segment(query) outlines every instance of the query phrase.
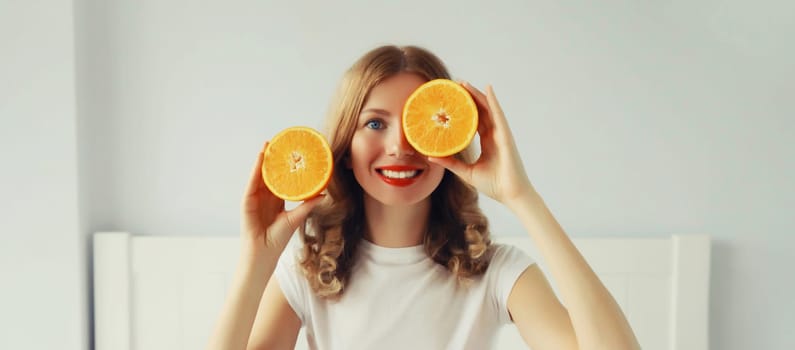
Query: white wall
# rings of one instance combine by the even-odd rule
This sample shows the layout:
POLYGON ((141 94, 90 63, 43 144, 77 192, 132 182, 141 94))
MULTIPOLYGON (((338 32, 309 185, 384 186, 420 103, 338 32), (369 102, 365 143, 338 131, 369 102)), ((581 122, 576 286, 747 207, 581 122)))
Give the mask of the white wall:
MULTIPOLYGON (((764 1, 749 5, 738 1, 656 2, 503 1, 496 5, 477 1, 441 5, 414 0, 379 5, 353 0, 311 5, 304 1, 275 5, 264 2, 112 1, 76 0, 74 38, 70 27, 72 8, 17 5, 17 12, 2 11, 2 50, 21 54, 2 58, 3 81, 20 81, 40 75, 44 90, 3 83, 0 98, 15 97, 0 106, 3 126, 3 194, 3 214, 12 213, 3 225, 3 267, 12 277, 12 296, 36 295, 58 283, 58 299, 47 299, 46 309, 58 314, 47 322, 85 317, 90 311, 75 292, 89 286, 81 282, 88 233, 99 230, 127 230, 144 234, 237 235, 238 205, 250 165, 263 141, 284 127, 301 124, 319 127, 333 90, 344 69, 366 50, 382 43, 422 44, 442 56, 455 76, 480 85, 492 82, 513 127, 530 176, 568 232, 578 236, 651 236, 675 233, 707 233, 714 236, 710 345, 715 349, 785 349, 795 347, 790 332, 795 323, 794 287, 788 247, 795 245, 792 211, 795 206, 794 121, 795 62, 793 6, 783 1, 764 1), (40 204, 55 193, 55 219, 40 220, 40 204), (27 285, 22 282, 45 269, 54 269, 49 278, 27 285), (75 180, 74 128, 78 128, 79 179, 75 180), (77 224, 73 204, 77 187, 81 211, 77 224), (76 81, 71 70, 73 53, 77 55, 76 81), (37 238, 54 243, 43 252, 37 238), (76 122, 73 83, 77 85, 76 122)), ((27 311, 35 299, 23 298, 0 321, 21 327, 9 341, 19 344, 37 329, 31 322, 42 314, 27 311)), ((495 234, 520 234, 517 221, 498 205, 484 200, 495 234)), ((56 332, 78 345, 89 325, 72 323, 56 332)))
POLYGON ((0 5, 0 274, 0 349, 85 349, 87 344, 86 248, 78 224, 78 200, 74 37, 72 1, 58 3, 39 1, 2 1, 0 5))

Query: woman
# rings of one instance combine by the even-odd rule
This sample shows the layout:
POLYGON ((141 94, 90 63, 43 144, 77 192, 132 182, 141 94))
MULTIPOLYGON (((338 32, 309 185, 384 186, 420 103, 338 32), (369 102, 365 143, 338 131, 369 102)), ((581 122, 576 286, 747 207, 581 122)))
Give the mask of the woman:
POLYGON ((500 324, 513 322, 527 344, 536 349, 636 349, 640 347, 620 308, 554 218, 527 177, 510 130, 492 88, 486 94, 463 82, 479 107, 481 155, 473 162, 467 150, 453 157, 438 159, 423 157, 407 143, 400 127, 402 108, 409 95, 427 80, 450 77, 439 58, 421 48, 385 46, 372 50, 359 59, 345 75, 329 117, 329 134, 336 167, 326 195, 306 201, 291 211, 284 211, 284 202, 274 197, 261 182, 261 154, 256 161, 243 205, 242 254, 226 304, 209 347, 213 349, 286 349, 294 347, 299 329, 304 325, 310 346, 319 349, 389 348, 452 349, 481 349, 491 347, 500 324), (538 266, 516 248, 490 243, 487 221, 476 204, 478 190, 501 203, 516 214, 546 260, 566 307, 561 305, 538 266), (299 227, 303 245, 300 253, 285 247, 299 227))

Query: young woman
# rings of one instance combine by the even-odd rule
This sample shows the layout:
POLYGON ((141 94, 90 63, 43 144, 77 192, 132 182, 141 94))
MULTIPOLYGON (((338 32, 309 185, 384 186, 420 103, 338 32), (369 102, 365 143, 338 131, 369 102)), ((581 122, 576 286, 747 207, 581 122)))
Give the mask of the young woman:
POLYGON ((492 88, 488 87, 485 94, 467 83, 462 83, 479 105, 481 155, 474 161, 468 151, 446 159, 430 159, 416 152, 405 139, 400 126, 402 108, 409 95, 425 81, 450 76, 439 58, 421 48, 386 46, 371 50, 356 62, 345 75, 329 117, 328 133, 335 162, 334 174, 325 195, 307 201, 290 211, 266 189, 261 178, 261 153, 255 164, 243 203, 242 252, 234 281, 211 342, 210 349, 293 349, 299 329, 304 325, 310 346, 319 349, 482 349, 492 348, 499 326, 513 322, 528 345, 535 349, 636 349, 640 347, 620 308, 564 232, 528 179, 509 127, 492 88), (542 272, 532 260, 514 247, 491 243, 487 221, 477 205, 478 191, 500 202, 517 216, 549 265, 566 308, 559 302, 542 272), (287 246, 294 231, 299 230, 302 243, 300 251, 287 246))

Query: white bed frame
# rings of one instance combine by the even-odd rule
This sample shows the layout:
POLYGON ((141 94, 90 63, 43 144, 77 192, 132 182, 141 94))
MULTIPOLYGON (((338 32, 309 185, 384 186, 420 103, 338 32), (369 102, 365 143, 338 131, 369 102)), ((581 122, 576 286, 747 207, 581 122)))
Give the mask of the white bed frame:
MULTIPOLYGON (((239 251, 238 239, 230 237, 138 236, 127 233, 104 232, 94 235, 94 328, 96 350, 169 349, 204 349, 226 293, 239 251)), ((643 348, 649 350, 708 350, 708 313, 710 241, 707 235, 674 235, 666 238, 644 238, 632 239, 598 238, 574 239, 575 243, 625 312, 643 348)), ((513 325, 504 328, 498 340, 497 349, 527 349, 513 325)), ((496 241, 512 244, 524 250, 538 260, 542 269, 548 271, 529 237, 495 237, 496 241)), ((302 334, 296 349, 307 349, 302 334)))

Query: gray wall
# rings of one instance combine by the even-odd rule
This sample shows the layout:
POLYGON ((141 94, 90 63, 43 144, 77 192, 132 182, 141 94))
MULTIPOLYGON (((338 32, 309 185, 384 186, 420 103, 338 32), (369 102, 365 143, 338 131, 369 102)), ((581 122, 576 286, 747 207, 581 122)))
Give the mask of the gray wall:
MULTIPOLYGON (((240 197, 250 166, 263 141, 289 125, 320 126, 334 88, 344 69, 363 52, 381 43, 418 44, 430 48, 445 60, 455 76, 478 85, 493 84, 511 123, 532 181, 572 236, 656 236, 707 232, 714 237, 710 340, 713 349, 785 349, 794 347, 795 305, 790 246, 795 245, 792 211, 795 207, 794 77, 795 7, 783 1, 763 1, 751 5, 736 1, 597 2, 554 1, 472 2, 438 5, 416 0, 380 5, 350 0, 310 5, 305 0, 281 5, 239 1, 204 3, 182 1, 76 0, 73 8, 15 2, 10 11, 0 10, 2 153, 2 267, 4 282, 2 302, 0 348, 83 348, 90 335, 87 283, 89 234, 99 230, 125 230, 141 234, 236 235, 240 197), (43 328, 54 334, 50 341, 34 335, 43 328)), ((482 201, 496 235, 524 235, 510 213, 492 201, 482 201)))
POLYGON ((78 170, 76 137, 75 52, 72 2, 2 1, 0 7, 0 349, 81 349, 87 346, 88 299, 87 295, 85 230, 80 230, 78 216, 78 170))

